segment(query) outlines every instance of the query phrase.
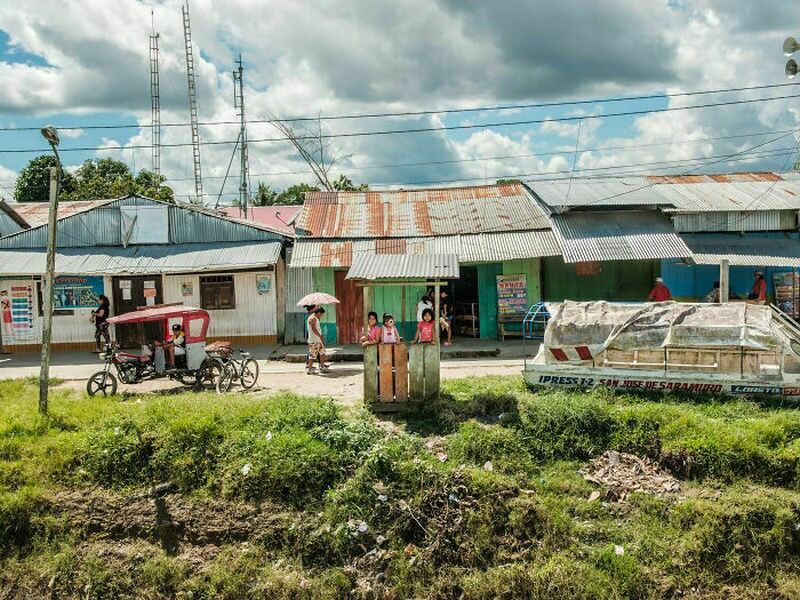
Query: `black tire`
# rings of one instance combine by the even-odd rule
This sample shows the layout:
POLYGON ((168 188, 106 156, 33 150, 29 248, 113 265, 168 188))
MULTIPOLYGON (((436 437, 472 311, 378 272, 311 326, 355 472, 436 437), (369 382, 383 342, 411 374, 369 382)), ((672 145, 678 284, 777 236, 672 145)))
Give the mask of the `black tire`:
POLYGON ((95 372, 87 382, 86 389, 88 396, 94 396, 101 392, 103 396, 116 395, 118 385, 116 377, 110 372, 104 371, 95 372))
POLYGON ((224 365, 223 370, 217 380, 216 389, 218 393, 225 393, 230 390, 236 377, 236 370, 232 363, 229 362, 224 365))
POLYGON ((198 372, 196 385, 200 389, 216 389, 218 381, 224 370, 224 364, 219 359, 213 358, 206 358, 202 363, 198 372))
POLYGON ((259 374, 259 367, 258 362, 254 359, 250 358, 243 361, 242 364, 240 374, 240 380, 241 384, 244 389, 251 389, 256 384, 259 374))

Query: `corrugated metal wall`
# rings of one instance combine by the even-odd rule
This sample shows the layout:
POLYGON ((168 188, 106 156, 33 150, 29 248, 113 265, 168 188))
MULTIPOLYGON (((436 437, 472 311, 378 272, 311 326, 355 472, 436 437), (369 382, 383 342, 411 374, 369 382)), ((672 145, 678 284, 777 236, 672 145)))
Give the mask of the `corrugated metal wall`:
MULTIPOLYGON (((120 206, 165 206, 151 200, 133 196, 60 220, 58 230, 58 247, 74 247, 112 245, 122 245, 120 206)), ((266 240, 280 240, 284 238, 276 234, 214 216, 201 213, 177 205, 168 207, 169 213, 170 241, 176 243, 236 242, 266 240)), ((9 238, 0 240, 0 248, 31 248, 46 247, 47 226, 29 230, 9 238)))
POLYGON ((733 232, 754 231, 777 231, 794 229, 796 225, 796 215, 794 211, 763 211, 761 212, 718 212, 699 214, 682 214, 673 216, 673 222, 676 230, 680 232, 716 232, 729 231, 733 232))
MULTIPOLYGON (((235 290, 236 308, 225 310, 209 310, 211 320, 208 335, 215 338, 230 336, 277 336, 277 311, 275 273, 270 271, 263 272, 233 273, 235 290), (256 276, 267 276, 271 278, 269 293, 262 295, 257 294, 256 276)), ((165 303, 180 302, 190 306, 201 306, 199 282, 200 275, 175 275, 164 277, 164 299, 165 303), (192 283, 193 295, 183 297, 182 286, 183 281, 192 283)))
POLYGON ((565 264, 560 257, 542 258, 543 298, 548 301, 581 300, 644 301, 652 288, 654 278, 660 274, 661 261, 618 261, 601 263, 601 272, 596 275, 576 275, 576 264, 565 264))

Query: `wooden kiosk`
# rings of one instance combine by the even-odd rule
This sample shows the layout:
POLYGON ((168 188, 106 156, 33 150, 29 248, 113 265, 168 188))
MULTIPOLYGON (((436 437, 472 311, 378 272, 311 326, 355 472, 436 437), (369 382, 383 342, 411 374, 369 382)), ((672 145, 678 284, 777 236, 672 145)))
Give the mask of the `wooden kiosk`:
MULTIPOLYGON (((440 390, 440 329, 437 316, 440 312, 440 288, 446 280, 457 279, 460 275, 458 258, 454 255, 371 255, 355 257, 346 279, 354 280, 363 287, 364 305, 363 324, 367 328, 367 317, 374 304, 375 288, 385 286, 426 286, 434 288, 435 344, 412 344, 407 341, 396 344, 382 344, 367 346, 364 350, 364 401, 371 409, 381 412, 401 411, 437 398, 440 390)), ((406 308, 405 288, 402 292, 402 314, 406 308)))

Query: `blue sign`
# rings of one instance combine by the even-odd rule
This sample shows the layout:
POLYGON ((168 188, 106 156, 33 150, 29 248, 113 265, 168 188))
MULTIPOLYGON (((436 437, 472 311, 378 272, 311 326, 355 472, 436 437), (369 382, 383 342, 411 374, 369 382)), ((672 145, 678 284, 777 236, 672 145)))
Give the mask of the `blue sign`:
POLYGON ((103 276, 60 276, 55 278, 54 289, 55 309, 95 308, 99 302, 98 297, 104 293, 103 276))

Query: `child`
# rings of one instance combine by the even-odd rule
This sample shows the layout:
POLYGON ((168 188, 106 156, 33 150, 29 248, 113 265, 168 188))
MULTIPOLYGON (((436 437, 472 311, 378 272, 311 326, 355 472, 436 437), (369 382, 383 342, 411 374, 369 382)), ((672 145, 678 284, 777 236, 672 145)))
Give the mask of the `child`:
POLYGON ((422 311, 422 319, 418 324, 417 331, 413 343, 435 343, 435 324, 433 321, 433 311, 429 308, 427 308, 422 311))
POLYGON ((397 328, 395 326, 395 322, 393 316, 387 313, 383 314, 383 324, 381 340, 383 344, 395 344, 401 341, 397 328))
POLYGON ((377 325, 378 317, 376 312, 368 312, 368 325, 365 331, 365 335, 361 336, 360 341, 363 347, 366 347, 372 345, 377 345, 381 340, 381 327, 377 325))

